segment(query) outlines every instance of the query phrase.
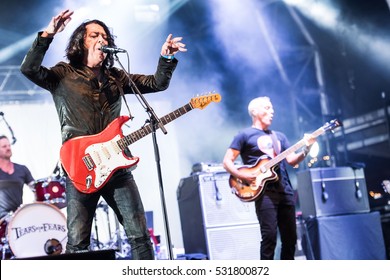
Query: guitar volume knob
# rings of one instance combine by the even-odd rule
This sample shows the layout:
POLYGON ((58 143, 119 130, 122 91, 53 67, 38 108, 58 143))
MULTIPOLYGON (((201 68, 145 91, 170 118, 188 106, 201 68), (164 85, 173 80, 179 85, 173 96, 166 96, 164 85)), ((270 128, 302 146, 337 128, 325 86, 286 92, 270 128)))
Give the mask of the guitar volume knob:
POLYGON ((86 185, 87 189, 89 189, 92 183, 92 176, 90 175, 89 174, 86 178, 86 185))

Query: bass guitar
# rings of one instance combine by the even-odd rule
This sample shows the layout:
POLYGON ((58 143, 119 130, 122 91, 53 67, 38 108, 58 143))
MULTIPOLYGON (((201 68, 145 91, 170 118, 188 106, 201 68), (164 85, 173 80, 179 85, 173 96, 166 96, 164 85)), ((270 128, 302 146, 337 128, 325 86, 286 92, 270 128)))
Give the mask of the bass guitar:
MULTIPOLYGON (((121 129, 122 125, 130 119, 128 116, 120 116, 114 120, 101 132, 95 135, 81 136, 70 139, 63 144, 60 150, 60 160, 63 167, 69 177, 80 192, 87 193, 94 193, 104 186, 116 170, 126 168, 130 168, 138 163, 140 157, 129 157, 125 155, 124 151, 128 146, 149 134, 154 130, 151 124, 146 125, 131 134, 124 136, 121 129)), ((160 118, 163 125, 167 124, 195 108, 203 109, 212 102, 220 102, 221 96, 217 93, 213 93, 192 98, 190 102, 170 113, 160 118)))
MULTIPOLYGON (((273 158, 266 156, 260 157, 253 166, 243 166, 238 169, 241 171, 246 172, 246 174, 256 174, 256 180, 249 184, 231 175, 229 178, 229 184, 234 194, 241 200, 245 202, 250 202, 255 200, 260 197, 263 192, 265 187, 268 182, 274 182, 278 180, 278 176, 275 170, 278 163, 292 153, 305 146, 305 140, 301 138, 301 140, 289 148, 273 158)), ((332 120, 312 133, 311 136, 316 138, 326 132, 341 126, 341 122, 337 120, 332 120)))

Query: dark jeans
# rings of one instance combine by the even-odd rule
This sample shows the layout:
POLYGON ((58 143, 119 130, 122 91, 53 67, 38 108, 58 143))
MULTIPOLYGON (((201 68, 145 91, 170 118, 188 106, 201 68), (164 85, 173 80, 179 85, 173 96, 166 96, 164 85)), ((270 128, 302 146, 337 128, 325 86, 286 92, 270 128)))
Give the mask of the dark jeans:
POLYGON ((67 206, 67 217, 68 239, 65 252, 70 253, 88 250, 90 246, 92 224, 98 202, 101 196, 114 211, 119 221, 123 226, 131 246, 132 259, 154 259, 154 253, 146 223, 145 213, 138 189, 131 173, 124 170, 120 170, 114 174, 107 184, 97 192, 89 194, 85 194, 78 191, 73 185, 71 181, 67 178, 66 184, 67 206))
POLYGON ((280 259, 285 260, 294 260, 295 248, 297 240, 296 225, 296 217, 294 199, 292 195, 285 195, 275 192, 268 192, 266 191, 259 200, 256 201, 256 212, 260 225, 261 234, 262 238, 260 250, 261 260, 273 260, 277 241, 277 230, 279 227, 279 231, 281 240, 281 254, 280 259))

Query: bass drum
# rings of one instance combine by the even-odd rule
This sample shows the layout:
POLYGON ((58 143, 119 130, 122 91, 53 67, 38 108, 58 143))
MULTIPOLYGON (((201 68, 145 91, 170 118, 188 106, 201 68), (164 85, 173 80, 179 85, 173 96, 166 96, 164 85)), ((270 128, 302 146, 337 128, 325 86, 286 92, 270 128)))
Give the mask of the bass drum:
POLYGON ((67 234, 66 219, 63 213, 56 207, 50 204, 39 202, 35 203, 22 205, 14 214, 9 223, 7 229, 7 235, 10 248, 16 258, 25 258, 50 255, 57 255, 65 252, 65 248, 67 240, 67 234))

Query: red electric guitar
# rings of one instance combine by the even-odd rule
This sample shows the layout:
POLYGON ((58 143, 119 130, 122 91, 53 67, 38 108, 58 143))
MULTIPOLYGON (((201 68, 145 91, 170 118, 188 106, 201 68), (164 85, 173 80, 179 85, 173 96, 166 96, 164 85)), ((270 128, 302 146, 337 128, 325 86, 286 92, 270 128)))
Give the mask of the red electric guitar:
MULTIPOLYGON (((103 187, 116 170, 124 168, 129 168, 137 164, 140 158, 136 157, 127 157, 124 153, 125 148, 139 140, 153 131, 151 124, 146 125, 131 134, 124 136, 121 128, 123 124, 129 120, 129 116, 120 116, 109 124, 103 131, 97 134, 72 138, 63 144, 60 151, 60 159, 63 167, 75 186, 80 192, 87 193, 94 193, 103 187)), ((203 109, 212 102, 220 102, 221 96, 217 93, 213 93, 206 95, 192 98, 189 103, 166 115, 160 119, 163 125, 167 124, 195 108, 203 109)))
MULTIPOLYGON (((229 184, 233 191, 236 196, 241 200, 245 202, 255 201, 263 192, 265 186, 267 182, 273 182, 279 180, 275 170, 276 165, 290 154, 305 146, 305 140, 301 138, 301 140, 286 150, 279 154, 273 158, 269 158, 268 156, 259 158, 256 164, 250 167, 245 166, 238 168, 242 171, 247 172, 247 174, 256 174, 256 180, 250 184, 248 184, 237 178, 231 175, 229 179, 229 184)), ((332 130, 342 125, 338 120, 333 120, 331 121, 315 131, 311 135, 316 138, 321 135, 327 131, 332 130)))

